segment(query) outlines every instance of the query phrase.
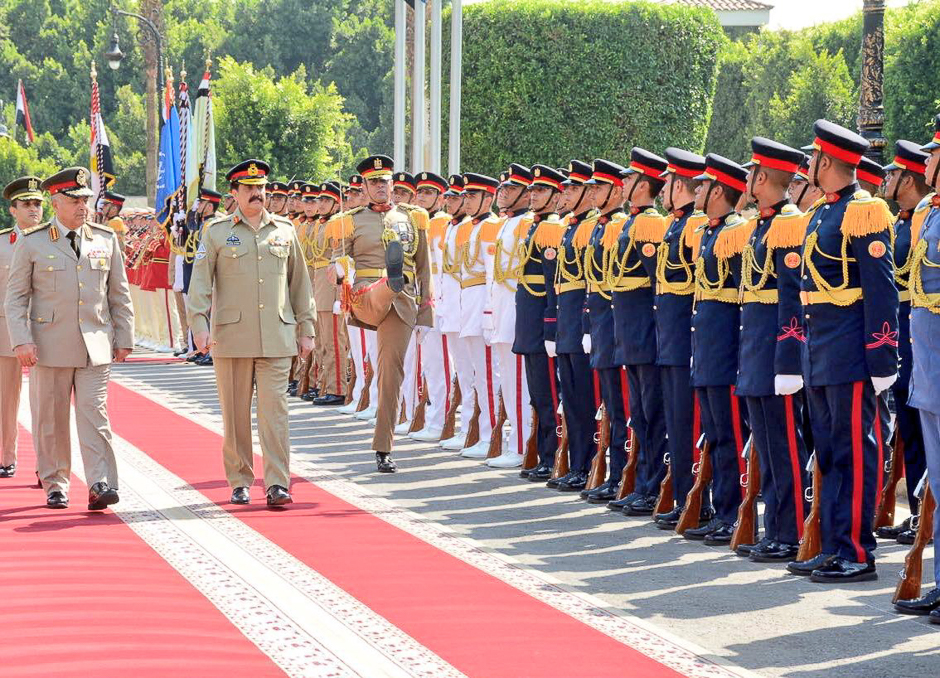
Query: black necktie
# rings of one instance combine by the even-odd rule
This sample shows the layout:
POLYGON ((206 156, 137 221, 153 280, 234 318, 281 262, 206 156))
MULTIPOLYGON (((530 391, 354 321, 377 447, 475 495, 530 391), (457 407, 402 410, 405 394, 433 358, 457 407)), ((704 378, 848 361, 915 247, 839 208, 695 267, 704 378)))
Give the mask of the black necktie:
POLYGON ((67 238, 69 239, 71 247, 75 253, 77 258, 80 258, 80 243, 78 240, 78 232, 74 230, 67 232, 67 238))

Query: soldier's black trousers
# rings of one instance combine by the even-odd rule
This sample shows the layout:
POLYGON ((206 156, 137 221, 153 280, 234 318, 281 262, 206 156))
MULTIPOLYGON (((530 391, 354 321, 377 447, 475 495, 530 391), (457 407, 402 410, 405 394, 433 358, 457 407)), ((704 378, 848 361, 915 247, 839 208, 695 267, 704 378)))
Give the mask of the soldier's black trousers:
POLYGON ((879 466, 878 447, 875 437, 876 397, 871 382, 867 380, 846 384, 806 388, 816 453, 822 474, 822 489, 820 507, 820 521, 823 552, 840 556, 854 562, 873 562, 876 543, 872 531, 873 514, 880 489, 878 485, 879 466))
POLYGON ((635 492, 644 496, 656 496, 667 471, 664 459, 667 449, 665 412, 664 407, 661 368, 655 365, 628 365, 626 369, 629 385, 630 416, 635 439, 634 444, 639 456, 637 466, 635 492))
POLYGON ((675 500, 678 506, 683 506, 687 495, 693 484, 692 465, 694 447, 701 433, 701 421, 698 403, 691 385, 690 366, 662 366, 661 371, 666 430, 668 434, 667 445, 675 500))
POLYGON ((797 544, 802 535, 803 526, 809 507, 805 497, 807 478, 806 466, 808 455, 803 436, 803 397, 798 394, 789 396, 747 397, 746 401, 751 429, 759 460, 762 498, 764 502, 764 536, 782 543, 797 544))
POLYGON ((739 478, 746 470, 746 465, 742 452, 749 434, 743 410, 745 405, 733 393, 733 387, 727 386, 697 388, 703 429, 710 446, 713 473, 712 490, 712 499, 717 518, 727 523, 734 523, 743 494, 739 478))
POLYGON ((615 483, 619 484, 626 460, 628 387, 625 373, 621 367, 596 370, 600 384, 601 395, 611 425, 610 444, 609 479, 615 483))
POLYGON ((524 362, 531 403, 538 416, 537 446, 539 457, 539 463, 549 465, 553 463, 558 442, 556 413, 558 405, 559 391, 555 360, 544 353, 524 354, 524 362))
POLYGON ((572 472, 588 472, 596 447, 594 443, 594 434, 597 429, 595 418, 598 404, 595 399, 594 384, 594 375, 590 365, 589 356, 583 353, 557 354, 562 400, 569 444, 569 467, 572 472))

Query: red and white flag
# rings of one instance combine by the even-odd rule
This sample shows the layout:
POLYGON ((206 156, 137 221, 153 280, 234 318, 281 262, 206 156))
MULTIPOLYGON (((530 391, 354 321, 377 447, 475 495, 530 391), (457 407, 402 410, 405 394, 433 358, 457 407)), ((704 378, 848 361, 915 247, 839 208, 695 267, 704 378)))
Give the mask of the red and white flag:
POLYGON ((17 126, 21 126, 25 131, 28 143, 34 143, 34 132, 32 127, 26 95, 22 80, 18 81, 16 104, 16 115, 15 122, 17 126))

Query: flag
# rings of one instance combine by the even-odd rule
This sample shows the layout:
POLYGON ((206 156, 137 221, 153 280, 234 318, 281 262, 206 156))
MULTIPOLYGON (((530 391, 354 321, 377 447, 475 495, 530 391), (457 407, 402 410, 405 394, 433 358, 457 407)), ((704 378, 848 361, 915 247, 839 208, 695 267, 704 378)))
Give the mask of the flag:
POLYGON ((184 221, 188 207, 187 200, 187 168, 188 137, 190 133, 190 103, 187 84, 184 79, 185 70, 181 74, 178 97, 179 101, 178 107, 180 138, 179 146, 180 150, 180 175, 176 200, 175 221, 184 221))
POLYGON ((208 65, 200 84, 194 104, 187 137, 187 160, 185 174, 187 185, 187 208, 191 207, 198 197, 200 187, 216 190, 216 161, 212 104, 210 85, 211 74, 208 65))
POLYGON ((158 173, 156 185, 156 193, 155 208, 159 222, 167 229, 171 225, 170 221, 174 211, 174 202, 179 190, 180 176, 180 154, 179 119, 173 96, 172 84, 168 83, 166 87, 164 103, 162 111, 162 124, 160 134, 160 143, 158 159, 158 173))
POLYGON ((18 83, 16 102, 16 111, 15 124, 22 127, 25 130, 28 143, 34 143, 34 134, 31 122, 25 90, 21 79, 18 83))
POLYGON ((115 176, 111 151, 107 133, 101 116, 98 84, 96 78, 96 72, 92 69, 92 80, 90 126, 91 130, 90 141, 90 165, 92 177, 92 189, 96 201, 95 205, 97 210, 105 190, 115 182, 115 176))

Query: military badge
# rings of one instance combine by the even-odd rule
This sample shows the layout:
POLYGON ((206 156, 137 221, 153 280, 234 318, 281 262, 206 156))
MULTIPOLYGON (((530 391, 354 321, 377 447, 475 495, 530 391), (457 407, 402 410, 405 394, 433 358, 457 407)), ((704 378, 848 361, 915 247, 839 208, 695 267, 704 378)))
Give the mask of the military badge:
POLYGON ((868 247, 868 252, 871 257, 876 258, 880 258, 884 256, 887 252, 887 247, 883 242, 879 241, 872 241, 868 247))
POLYGON ((204 259, 206 256, 206 249, 204 243, 200 243, 199 247, 195 254, 195 259, 198 260, 204 259))
POLYGON ((792 269, 801 266, 801 255, 796 252, 789 252, 784 258, 784 262, 786 266, 792 269))
POLYGON ((557 252, 555 248, 549 247, 544 250, 544 258, 549 261, 551 261, 555 259, 557 255, 557 252))
POLYGON ((32 191, 38 190, 39 184, 37 180, 36 179, 33 179, 29 180, 28 185, 29 190, 34 190, 32 191))
POLYGON ((226 240, 227 244, 234 247, 240 245, 240 239, 233 233, 228 236, 226 240))
POLYGON ((642 252, 643 256, 648 257, 653 257, 656 253, 656 246, 652 243, 645 243, 642 248, 642 252))
POLYGON ((248 175, 253 177, 258 175, 258 168, 256 164, 255 163, 251 163, 247 169, 248 175))
POLYGON ((77 185, 81 187, 85 187, 86 185, 87 178, 85 170, 81 167, 77 172, 75 177, 75 181, 77 185))

